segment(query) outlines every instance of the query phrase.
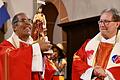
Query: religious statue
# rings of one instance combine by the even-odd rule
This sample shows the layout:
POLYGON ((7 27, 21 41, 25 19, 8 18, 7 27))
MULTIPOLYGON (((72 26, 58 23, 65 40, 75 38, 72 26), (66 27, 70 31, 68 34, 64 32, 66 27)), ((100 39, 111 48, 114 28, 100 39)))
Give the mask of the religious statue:
POLYGON ((38 9, 38 10, 34 16, 33 20, 33 24, 32 37, 34 41, 35 41, 41 37, 42 35, 42 37, 46 36, 46 30, 47 32, 46 24, 46 20, 45 16, 42 12, 42 8, 41 5, 38 9))

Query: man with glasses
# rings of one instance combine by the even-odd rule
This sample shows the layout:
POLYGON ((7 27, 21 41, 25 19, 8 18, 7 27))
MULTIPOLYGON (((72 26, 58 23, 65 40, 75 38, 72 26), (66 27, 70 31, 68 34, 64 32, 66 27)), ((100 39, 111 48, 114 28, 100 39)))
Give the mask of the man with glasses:
MULTIPOLYGON (((0 45, 0 80, 32 80, 31 72, 42 72, 43 67, 42 52, 45 51, 49 50, 51 47, 52 46, 49 41, 47 42, 46 43, 44 38, 42 38, 40 39, 33 44, 33 40, 30 35, 31 35, 32 28, 32 24, 28 18, 25 13, 18 13, 13 17, 12 24, 14 32, 13 33, 11 37, 6 40, 3 41, 0 45)), ((40 77, 39 80, 41 80, 40 77)))
POLYGON ((86 41, 78 51, 74 54, 72 68, 72 80, 106 80, 119 80, 120 78, 119 73, 120 75, 120 31, 118 29, 120 25, 120 17, 118 11, 114 8, 109 8, 111 9, 106 9, 102 11, 100 18, 99 22, 98 20, 99 28, 100 32, 93 38, 89 40, 86 41))

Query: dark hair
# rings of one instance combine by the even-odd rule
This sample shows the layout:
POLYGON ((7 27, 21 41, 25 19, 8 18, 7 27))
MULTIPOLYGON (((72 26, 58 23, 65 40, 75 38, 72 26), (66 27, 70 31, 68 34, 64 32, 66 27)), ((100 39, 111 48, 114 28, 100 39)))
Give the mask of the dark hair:
POLYGON ((15 15, 12 20, 12 24, 13 26, 18 24, 15 24, 19 21, 18 16, 23 15, 25 15, 25 13, 19 13, 15 15))
POLYGON ((37 8, 39 9, 40 8, 44 8, 45 6, 46 5, 42 4, 37 8))
POLYGON ((52 49, 56 48, 58 51, 59 60, 60 59, 67 57, 65 55, 65 51, 61 49, 55 44, 53 44, 52 49))
MULTIPOLYGON (((39 13, 39 9, 43 9, 44 8, 45 5, 41 4, 41 6, 39 6, 36 12, 37 13, 39 13)), ((42 11, 41 13, 43 13, 43 10, 42 11)))
POLYGON ((108 12, 112 13, 113 17, 112 16, 113 21, 120 21, 120 18, 118 10, 114 8, 108 8, 110 9, 105 9, 101 12, 101 16, 103 13, 108 13, 108 12))

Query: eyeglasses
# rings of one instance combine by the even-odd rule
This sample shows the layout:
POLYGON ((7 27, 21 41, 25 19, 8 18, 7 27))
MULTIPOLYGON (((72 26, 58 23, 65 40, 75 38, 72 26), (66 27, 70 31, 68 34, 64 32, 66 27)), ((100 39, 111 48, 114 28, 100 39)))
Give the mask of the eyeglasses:
POLYGON ((104 20, 100 20, 99 19, 98 24, 104 23, 103 24, 107 25, 111 22, 116 22, 114 21, 104 20))
POLYGON ((32 24, 32 20, 30 19, 20 19, 22 20, 18 20, 14 21, 14 24, 20 22, 27 24, 32 24))
POLYGON ((17 21, 18 22, 28 23, 32 23, 32 20, 30 19, 22 19, 17 21))

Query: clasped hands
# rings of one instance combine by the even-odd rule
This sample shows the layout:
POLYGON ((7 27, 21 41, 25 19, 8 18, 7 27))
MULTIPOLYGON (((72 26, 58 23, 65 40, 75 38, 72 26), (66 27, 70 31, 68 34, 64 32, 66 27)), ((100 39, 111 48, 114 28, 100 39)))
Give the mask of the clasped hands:
POLYGON ((101 80, 105 80, 104 79, 107 75, 104 69, 100 66, 95 66, 93 71, 93 75, 101 80))

